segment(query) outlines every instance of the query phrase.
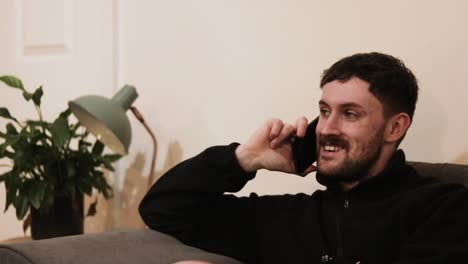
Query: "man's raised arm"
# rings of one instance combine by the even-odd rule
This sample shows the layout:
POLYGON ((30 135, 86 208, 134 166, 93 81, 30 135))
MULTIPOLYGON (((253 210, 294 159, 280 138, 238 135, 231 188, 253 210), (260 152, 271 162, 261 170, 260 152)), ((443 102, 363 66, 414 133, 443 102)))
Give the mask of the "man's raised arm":
POLYGON ((251 259, 254 251, 255 219, 256 195, 238 198, 233 195, 226 195, 225 192, 236 192, 242 189, 245 184, 254 177, 257 170, 264 169, 294 173, 294 168, 291 151, 290 137, 295 134, 303 134, 307 125, 307 121, 304 117, 294 125, 285 124, 277 119, 269 120, 257 130, 245 144, 241 145, 234 143, 227 146, 217 146, 209 148, 198 155, 179 164, 162 176, 151 188, 140 204, 139 210, 143 220, 151 228, 174 236, 185 243, 242 260, 251 259))

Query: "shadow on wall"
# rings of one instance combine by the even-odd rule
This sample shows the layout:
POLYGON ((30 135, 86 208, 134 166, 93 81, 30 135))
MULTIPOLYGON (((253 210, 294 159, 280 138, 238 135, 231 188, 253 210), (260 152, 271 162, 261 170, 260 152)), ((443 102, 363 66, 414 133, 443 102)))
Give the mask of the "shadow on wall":
MULTIPOLYGON (((94 216, 85 218, 85 233, 96 233, 108 231, 117 228, 144 228, 145 226, 139 215, 138 210, 139 203, 148 190, 147 181, 147 176, 142 173, 147 162, 145 155, 141 152, 136 154, 135 158, 125 173, 124 187, 120 194, 121 203, 114 208, 114 199, 105 200, 103 196, 96 194, 91 197, 86 197, 85 202, 85 208, 89 208, 89 204, 93 203, 98 198, 97 211, 94 216), (115 215, 120 215, 119 223, 115 223, 115 215)), ((156 181, 167 171, 182 161, 183 151, 178 141, 169 144, 165 162, 161 170, 155 171, 155 177, 156 181)), ((109 173, 105 177, 110 178, 109 173)))
POLYGON ((457 164, 468 165, 468 151, 464 153, 457 157, 452 161, 450 162, 457 164))

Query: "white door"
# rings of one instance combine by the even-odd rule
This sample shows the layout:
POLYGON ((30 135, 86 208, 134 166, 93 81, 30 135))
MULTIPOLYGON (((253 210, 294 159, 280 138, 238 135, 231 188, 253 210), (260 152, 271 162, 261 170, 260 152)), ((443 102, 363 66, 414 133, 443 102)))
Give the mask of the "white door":
MULTIPOLYGON (((22 79, 26 89, 32 91, 43 84, 44 95, 42 99, 42 109, 46 120, 53 121, 58 113, 66 109, 68 101, 84 94, 101 94, 110 97, 116 90, 116 74, 117 66, 115 42, 116 16, 116 0, 110 0, 1 0, 0 5, 0 75, 14 75, 22 79)), ((25 102, 19 92, 0 85, 0 106, 8 107, 16 117, 25 118, 37 117, 32 105, 25 102)), ((13 206, 4 214, 5 196, 4 184, 0 188, 0 240, 7 238, 23 235, 21 222, 16 219, 13 206)), ((4 120, 0 120, 0 126, 3 130, 5 124, 4 120)))

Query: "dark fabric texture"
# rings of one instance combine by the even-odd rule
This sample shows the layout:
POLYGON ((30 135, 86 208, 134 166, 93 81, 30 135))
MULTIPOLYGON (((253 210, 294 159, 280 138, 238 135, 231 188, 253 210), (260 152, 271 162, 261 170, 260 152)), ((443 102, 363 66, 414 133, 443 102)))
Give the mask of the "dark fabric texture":
POLYGON ((140 204, 140 212, 145 223, 151 228, 171 235, 190 245, 209 251, 235 258, 248 263, 360 263, 459 263, 460 259, 468 260, 468 190, 459 184, 444 183, 434 178, 421 175, 418 170, 424 175, 442 177, 446 180, 465 180, 466 166, 429 164, 419 163, 407 165, 403 151, 398 151, 382 173, 363 182, 348 192, 343 192, 331 183, 324 182, 328 185, 326 191, 317 191, 312 194, 279 195, 265 196, 236 197, 224 192, 237 192, 256 174, 244 172, 238 163, 234 153, 237 143, 226 146, 213 147, 171 169, 156 182, 140 204))
POLYGON ((121 264, 135 263, 142 264, 167 264, 182 260, 201 260, 208 261, 212 263, 222 263, 239 264, 236 260, 206 252, 199 249, 187 246, 167 235, 148 229, 146 230, 137 230, 117 231, 100 234, 71 236, 51 239, 0 245, 0 264, 121 264))

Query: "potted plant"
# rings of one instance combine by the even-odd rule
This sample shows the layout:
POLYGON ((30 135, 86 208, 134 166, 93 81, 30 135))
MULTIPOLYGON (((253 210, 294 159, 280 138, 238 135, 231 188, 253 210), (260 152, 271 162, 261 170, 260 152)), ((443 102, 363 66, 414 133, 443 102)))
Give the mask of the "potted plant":
MULTIPOLYGON (((0 82, 21 92, 25 100, 33 103, 38 114, 36 119, 30 119, 22 122, 13 116, 9 109, 0 106, 0 118, 7 119, 5 129, 0 128, 0 161, 10 161, 6 166, 10 166, 9 170, 0 175, 0 183, 5 183, 6 195, 5 211, 11 206, 15 207, 18 220, 24 220, 24 229, 29 225, 29 218, 25 216, 30 210, 31 232, 33 239, 39 239, 58 236, 83 233, 83 195, 92 195, 93 189, 101 193, 106 199, 112 197, 112 189, 105 177, 105 169, 113 171, 112 163, 120 158, 120 155, 104 153, 104 145, 97 139, 93 144, 88 138, 88 132, 77 122, 71 122, 69 118, 71 112, 67 109, 61 113, 52 123, 43 120, 41 109, 41 100, 43 93, 42 85, 31 94, 24 88, 21 80, 13 76, 0 76, 0 82)), ((88 211, 95 211, 95 202, 88 211)))

